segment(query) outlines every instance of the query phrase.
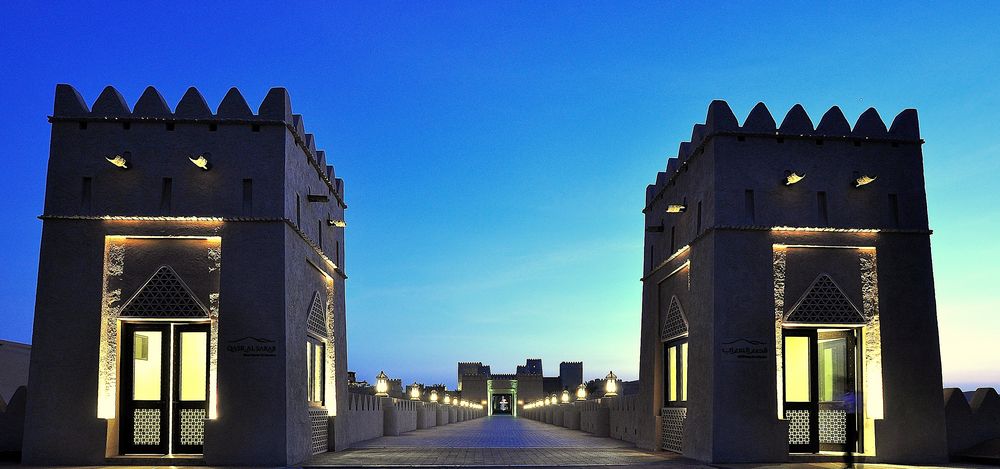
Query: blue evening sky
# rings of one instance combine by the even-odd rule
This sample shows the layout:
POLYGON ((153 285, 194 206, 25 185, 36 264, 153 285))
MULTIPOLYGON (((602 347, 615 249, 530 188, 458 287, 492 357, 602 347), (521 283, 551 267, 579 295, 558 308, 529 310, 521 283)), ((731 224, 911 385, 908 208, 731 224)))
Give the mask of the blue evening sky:
POLYGON ((637 378, 644 189, 704 115, 711 99, 726 99, 742 121, 756 101, 764 101, 779 120, 793 103, 802 103, 815 121, 832 105, 840 105, 851 122, 866 108, 874 105, 888 122, 903 108, 918 108, 923 135, 945 379, 948 386, 1000 385, 1000 290, 996 287, 999 257, 1000 114, 1000 3, 829 3, 697 2, 377 2, 373 3, 173 2, 5 2, 0 8, 0 148, 6 177, 0 202, 4 223, 0 268, 0 339, 30 342, 49 130, 47 120, 56 83, 71 83, 92 103, 105 85, 115 85, 132 105, 146 85, 155 85, 174 106, 188 86, 197 86, 214 109, 230 86, 237 86, 255 109, 270 86, 288 87, 294 107, 346 182, 349 366, 369 381, 382 368, 392 377, 454 385, 456 361, 483 361, 507 373, 527 357, 539 357, 553 376, 560 360, 584 360, 587 379, 613 370, 626 380, 637 378))

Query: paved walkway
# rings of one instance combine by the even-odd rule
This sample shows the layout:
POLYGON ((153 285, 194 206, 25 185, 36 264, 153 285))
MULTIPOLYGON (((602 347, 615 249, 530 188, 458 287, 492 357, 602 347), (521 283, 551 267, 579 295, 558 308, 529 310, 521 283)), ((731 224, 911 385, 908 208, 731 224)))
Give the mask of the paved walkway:
MULTIPOLYGON (((306 466, 551 466, 642 465, 667 462, 680 459, 665 453, 651 453, 636 449, 632 444, 608 438, 596 437, 584 432, 562 428, 522 418, 502 417, 488 417, 465 422, 406 433, 399 436, 382 437, 357 444, 353 449, 342 452, 320 454, 309 461, 306 466)), ((693 463, 690 467, 704 467, 693 463)), ((673 467, 684 467, 683 463, 673 467)))

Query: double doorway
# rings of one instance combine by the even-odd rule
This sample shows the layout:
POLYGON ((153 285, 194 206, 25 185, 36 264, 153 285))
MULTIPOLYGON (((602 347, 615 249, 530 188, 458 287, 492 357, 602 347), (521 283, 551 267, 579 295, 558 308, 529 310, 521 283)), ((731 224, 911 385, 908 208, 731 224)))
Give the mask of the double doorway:
POLYGON ((786 328, 783 332, 784 390, 784 415, 789 424, 789 453, 817 453, 821 451, 843 452, 854 453, 862 447, 860 425, 863 421, 861 387, 861 364, 858 344, 860 328, 786 328))
POLYGON ((203 450, 205 421, 208 417, 210 324, 203 322, 143 322, 139 323, 124 323, 121 344, 120 376, 122 385, 119 403, 120 428, 119 435, 119 450, 122 455, 138 455, 201 454, 203 450))

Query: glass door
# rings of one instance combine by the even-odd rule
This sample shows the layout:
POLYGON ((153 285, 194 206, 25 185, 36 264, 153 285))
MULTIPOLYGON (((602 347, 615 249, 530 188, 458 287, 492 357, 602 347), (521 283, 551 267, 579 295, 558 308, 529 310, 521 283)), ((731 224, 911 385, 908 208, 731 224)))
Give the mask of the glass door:
POLYGON ((120 453, 130 455, 202 454, 204 439, 204 422, 208 415, 208 388, 209 324, 144 323, 140 324, 125 324, 123 328, 121 374, 123 383, 120 415, 122 426, 119 435, 120 453))
POLYGON ((203 453, 204 433, 204 423, 208 416, 208 382, 209 324, 178 324, 173 326, 174 342, 174 360, 172 412, 173 419, 172 454, 199 454, 203 453))
POLYGON ((858 411, 860 402, 857 391, 857 380, 856 329, 786 329, 784 333, 784 375, 785 417, 789 424, 789 451, 793 453, 815 453, 821 450, 830 451, 855 452, 858 447, 858 411))
POLYGON ((858 438, 857 423, 858 396, 857 392, 855 347, 856 335, 854 330, 819 330, 817 338, 818 426, 820 450, 851 452, 856 451, 858 438))
POLYGON ((816 357, 816 331, 808 329, 789 329, 784 331, 783 347, 784 373, 784 413, 789 426, 789 453, 815 453, 819 451, 817 385, 815 372, 817 368, 816 357))
POLYGON ((170 326, 166 324, 125 324, 122 342, 122 377, 120 446, 122 454, 166 454, 168 450, 169 406, 169 363, 170 326))

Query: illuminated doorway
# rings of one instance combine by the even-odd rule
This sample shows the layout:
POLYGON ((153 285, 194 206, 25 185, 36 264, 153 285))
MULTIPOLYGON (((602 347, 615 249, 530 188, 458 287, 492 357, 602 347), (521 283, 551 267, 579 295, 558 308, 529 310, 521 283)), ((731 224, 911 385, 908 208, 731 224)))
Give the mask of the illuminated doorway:
POLYGON ((859 392, 859 362, 857 342, 858 329, 785 329, 783 337, 785 417, 789 424, 789 451, 793 453, 816 453, 820 451, 857 452, 859 447, 861 400, 859 392))
POLYGON ((204 441, 204 423, 208 415, 209 380, 208 376, 209 338, 209 323, 177 323, 148 322, 123 324, 121 372, 122 384, 120 406, 121 430, 119 434, 120 453, 129 455, 142 454, 164 455, 169 454, 202 454, 204 441))

